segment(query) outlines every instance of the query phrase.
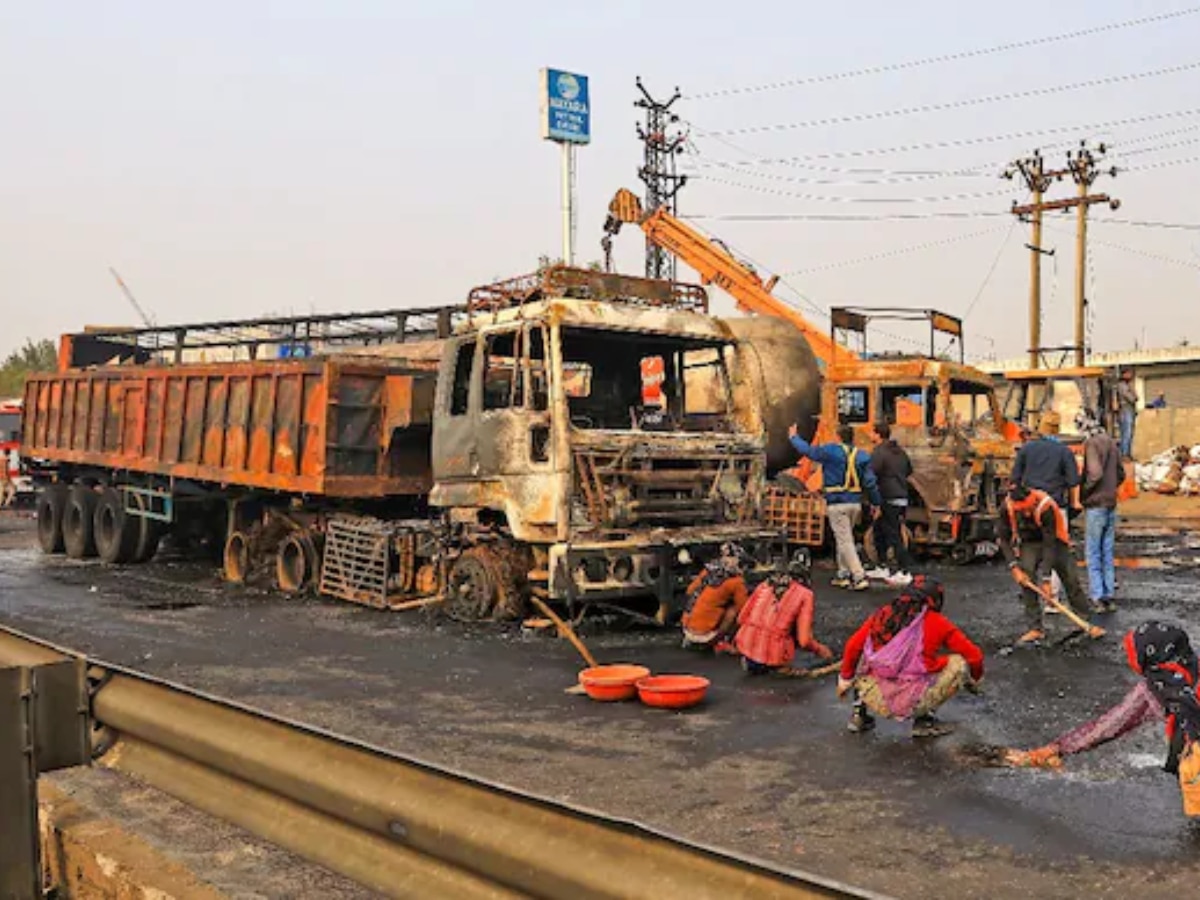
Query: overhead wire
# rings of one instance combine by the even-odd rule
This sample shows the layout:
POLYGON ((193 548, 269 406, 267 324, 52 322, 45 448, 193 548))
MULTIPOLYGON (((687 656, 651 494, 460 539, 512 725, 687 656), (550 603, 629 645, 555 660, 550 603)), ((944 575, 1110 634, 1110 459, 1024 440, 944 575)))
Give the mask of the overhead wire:
POLYGON ((913 69, 926 66, 970 59, 1011 51, 1048 45, 1176 19, 1200 12, 1200 5, 1162 13, 1053 35, 1041 36, 970 50, 942 54, 889 64, 882 64, 820 75, 805 76, 761 84, 712 90, 686 96, 685 99, 696 101, 778 90, 913 69))
POLYGON ((849 267, 907 255, 980 237, 998 231, 1002 226, 994 226, 989 228, 932 240, 856 258, 845 259, 780 273, 781 277, 785 276, 805 274, 849 267))
MULTIPOLYGON (((1168 264, 1200 270, 1200 262, 1181 259, 1143 250, 1089 235, 1088 240, 1089 245, 1093 244, 1118 250, 1133 255, 1168 264)), ((1050 230, 1062 233, 1072 233, 1069 229, 1050 223, 1045 223, 1044 227, 1050 230)))
POLYGON ((993 197, 1010 194, 1010 190, 1002 188, 994 191, 964 192, 935 196, 903 197, 859 197, 832 195, 820 195, 800 193, 697 174, 696 179, 752 192, 768 194, 815 202, 860 204, 937 203, 993 197))
POLYGON ((967 108, 999 102, 1047 96, 1104 86, 1178 74, 1200 68, 1200 60, 1136 73, 1105 76, 1080 82, 1040 87, 951 101, 821 118, 796 122, 744 127, 709 131, 713 135, 746 135, 795 130, 907 116, 917 114, 967 108))
POLYGON ((997 269, 1003 255, 1018 223, 1017 219, 1013 218, 997 251, 975 295, 961 318, 964 322, 968 319, 980 301, 997 269))
MULTIPOLYGON (((1053 134, 1077 133, 1162 120, 1181 118, 1200 115, 1200 107, 1127 117, 1119 119, 1068 126, 1056 126, 968 138, 957 138, 857 150, 833 151, 786 157, 759 157, 731 161, 737 165, 806 165, 811 161, 846 159, 897 154, 935 149, 948 149, 1037 137, 1053 134)), ((714 140, 741 153, 750 153, 720 135, 689 122, 693 135, 714 140)))

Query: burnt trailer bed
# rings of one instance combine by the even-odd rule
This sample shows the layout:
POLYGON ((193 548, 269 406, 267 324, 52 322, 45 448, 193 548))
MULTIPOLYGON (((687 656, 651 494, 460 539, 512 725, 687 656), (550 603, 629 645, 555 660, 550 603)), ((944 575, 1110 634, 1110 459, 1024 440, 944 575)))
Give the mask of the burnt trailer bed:
POLYGON ((172 365, 117 365, 32 376, 26 384, 22 443, 28 455, 62 466, 100 469, 272 491, 337 498, 379 498, 425 494, 431 486, 429 439, 436 375, 430 367, 399 360, 329 356, 323 358, 172 365))

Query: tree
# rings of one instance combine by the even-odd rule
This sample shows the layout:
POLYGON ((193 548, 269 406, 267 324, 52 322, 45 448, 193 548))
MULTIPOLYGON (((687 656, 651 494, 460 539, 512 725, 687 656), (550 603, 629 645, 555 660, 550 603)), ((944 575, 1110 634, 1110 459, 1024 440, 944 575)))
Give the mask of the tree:
POLYGON ((9 355, 0 366, 0 398, 17 397, 22 395, 26 377, 33 373, 53 371, 57 368, 57 350, 52 340, 45 339, 37 341, 27 340, 23 346, 9 355))

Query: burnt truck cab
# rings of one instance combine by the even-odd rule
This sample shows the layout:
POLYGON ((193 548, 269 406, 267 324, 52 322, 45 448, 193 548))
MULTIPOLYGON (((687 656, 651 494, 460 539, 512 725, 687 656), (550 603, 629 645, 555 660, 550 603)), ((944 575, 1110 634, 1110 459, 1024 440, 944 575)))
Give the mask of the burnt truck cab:
POLYGON ((670 616, 691 574, 726 540, 743 544, 764 571, 772 570, 782 550, 781 534, 756 524, 765 475, 765 432, 752 389, 739 374, 739 343, 726 324, 707 314, 705 293, 700 287, 551 266, 534 276, 474 290, 469 299, 470 318, 448 343, 440 366, 433 427, 433 486, 429 499, 467 539, 482 532, 487 554, 506 563, 509 577, 528 580, 528 589, 573 604, 646 598, 656 602, 659 617, 670 616))
MULTIPOLYGON (((913 466, 906 524, 913 549, 963 562, 995 553, 995 526, 1002 489, 1011 472, 1014 457, 1013 428, 1002 416, 991 376, 965 363, 961 323, 957 318, 932 310, 903 310, 840 307, 831 311, 834 333, 844 345, 858 335, 861 355, 837 354, 826 368, 818 437, 832 440, 837 422, 852 424, 858 446, 870 450, 873 423, 888 421, 894 438, 908 453, 913 466), (929 322, 930 346, 928 354, 868 354, 865 333, 870 322, 877 319, 929 322), (954 352, 937 353, 936 338, 949 335, 954 352)), ((868 534, 868 555, 875 554, 868 534)))

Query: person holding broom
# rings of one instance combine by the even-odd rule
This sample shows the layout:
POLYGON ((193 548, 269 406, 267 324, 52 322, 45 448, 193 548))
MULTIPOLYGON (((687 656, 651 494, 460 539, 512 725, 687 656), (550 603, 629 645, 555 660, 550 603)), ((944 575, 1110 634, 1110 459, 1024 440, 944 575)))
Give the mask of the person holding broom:
POLYGON ((1168 755, 1163 770, 1179 777, 1185 814, 1191 817, 1200 817, 1200 717, 1200 705, 1196 693, 1200 672, 1197 657, 1184 630, 1167 622, 1149 621, 1130 631, 1125 637, 1124 646, 1128 665, 1140 678, 1120 702, 1102 715, 1067 732, 1045 746, 1028 751, 1008 750, 1003 757, 1007 764, 1018 767, 1060 768, 1063 764, 1063 757, 1085 752, 1122 736, 1148 722, 1165 720, 1168 755))

